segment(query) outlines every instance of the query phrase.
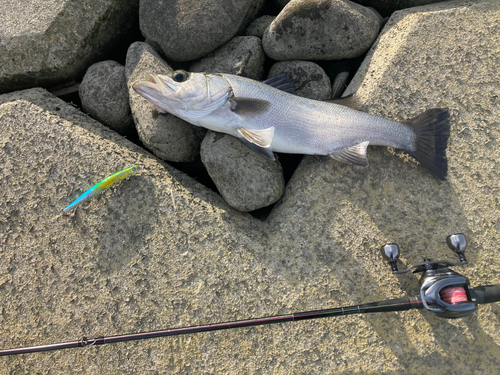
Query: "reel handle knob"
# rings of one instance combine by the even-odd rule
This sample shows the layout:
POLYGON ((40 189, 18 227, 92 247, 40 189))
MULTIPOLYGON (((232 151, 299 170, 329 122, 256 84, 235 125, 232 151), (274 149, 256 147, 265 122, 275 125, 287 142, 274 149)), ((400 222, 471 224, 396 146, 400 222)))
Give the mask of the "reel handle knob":
POLYGON ((397 261, 399 258, 400 253, 399 248, 397 244, 392 243, 384 246, 381 249, 382 256, 390 263, 393 273, 398 272, 397 261))
POLYGON ((461 263, 467 263, 464 253, 467 244, 465 235, 461 233, 451 235, 446 238, 447 243, 450 249, 451 249, 457 253, 459 257, 461 263))

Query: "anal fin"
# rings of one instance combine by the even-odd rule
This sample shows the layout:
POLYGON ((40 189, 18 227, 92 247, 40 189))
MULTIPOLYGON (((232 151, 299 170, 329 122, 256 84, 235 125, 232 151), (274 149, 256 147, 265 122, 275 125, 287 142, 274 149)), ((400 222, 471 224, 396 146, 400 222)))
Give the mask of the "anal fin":
POLYGON ((367 147, 370 142, 366 141, 353 146, 344 148, 336 150, 329 154, 329 156, 336 160, 347 164, 356 165, 367 167, 369 163, 366 154, 367 147))

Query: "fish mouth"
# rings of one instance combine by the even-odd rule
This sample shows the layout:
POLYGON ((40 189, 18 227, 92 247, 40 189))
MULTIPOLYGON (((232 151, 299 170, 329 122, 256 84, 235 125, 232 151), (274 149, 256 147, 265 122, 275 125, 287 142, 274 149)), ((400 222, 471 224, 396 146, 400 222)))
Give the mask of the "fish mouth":
POLYGON ((150 98, 152 92, 156 92, 164 96, 169 96, 176 93, 180 88, 179 86, 175 85, 171 79, 167 76, 153 74, 149 74, 145 80, 139 81, 133 84, 132 87, 135 91, 142 95, 144 94, 150 98))

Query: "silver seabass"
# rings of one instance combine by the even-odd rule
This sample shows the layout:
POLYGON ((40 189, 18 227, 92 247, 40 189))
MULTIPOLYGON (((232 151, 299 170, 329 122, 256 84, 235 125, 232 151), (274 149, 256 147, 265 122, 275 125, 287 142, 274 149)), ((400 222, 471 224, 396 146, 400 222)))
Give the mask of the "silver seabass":
POLYGON ((194 125, 236 136, 253 149, 274 160, 274 152, 320 155, 329 155, 335 159, 346 163, 367 166, 366 149, 368 145, 386 146, 404 150, 437 176, 444 179, 447 173, 446 147, 449 134, 449 115, 446 109, 431 109, 413 119, 403 123, 388 120, 360 111, 354 97, 328 101, 311 100, 291 94, 291 84, 284 76, 261 82, 230 74, 188 73, 184 71, 175 71, 172 77, 161 75, 149 75, 147 81, 139 81, 133 85, 134 90, 154 104, 159 112, 168 112, 194 125))

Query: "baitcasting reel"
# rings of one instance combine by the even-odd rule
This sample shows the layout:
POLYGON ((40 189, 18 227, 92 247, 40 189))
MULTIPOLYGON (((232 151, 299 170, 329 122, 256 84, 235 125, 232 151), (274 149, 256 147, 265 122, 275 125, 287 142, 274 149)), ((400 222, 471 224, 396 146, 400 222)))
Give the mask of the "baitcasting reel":
POLYGON ((471 314, 477 310, 476 295, 467 278, 450 269, 449 266, 468 265, 464 253, 466 246, 466 237, 462 234, 454 234, 446 238, 447 243, 450 248, 458 254, 460 261, 455 263, 444 260, 433 261, 427 258, 423 263, 415 264, 404 270, 398 270, 397 263, 400 253, 398 245, 394 244, 389 244, 382 247, 381 252, 385 259, 389 261, 394 274, 408 273, 411 269, 415 273, 422 273, 419 283, 420 285, 420 297, 424 307, 430 311, 441 317, 448 318, 457 318, 467 316, 471 314))

